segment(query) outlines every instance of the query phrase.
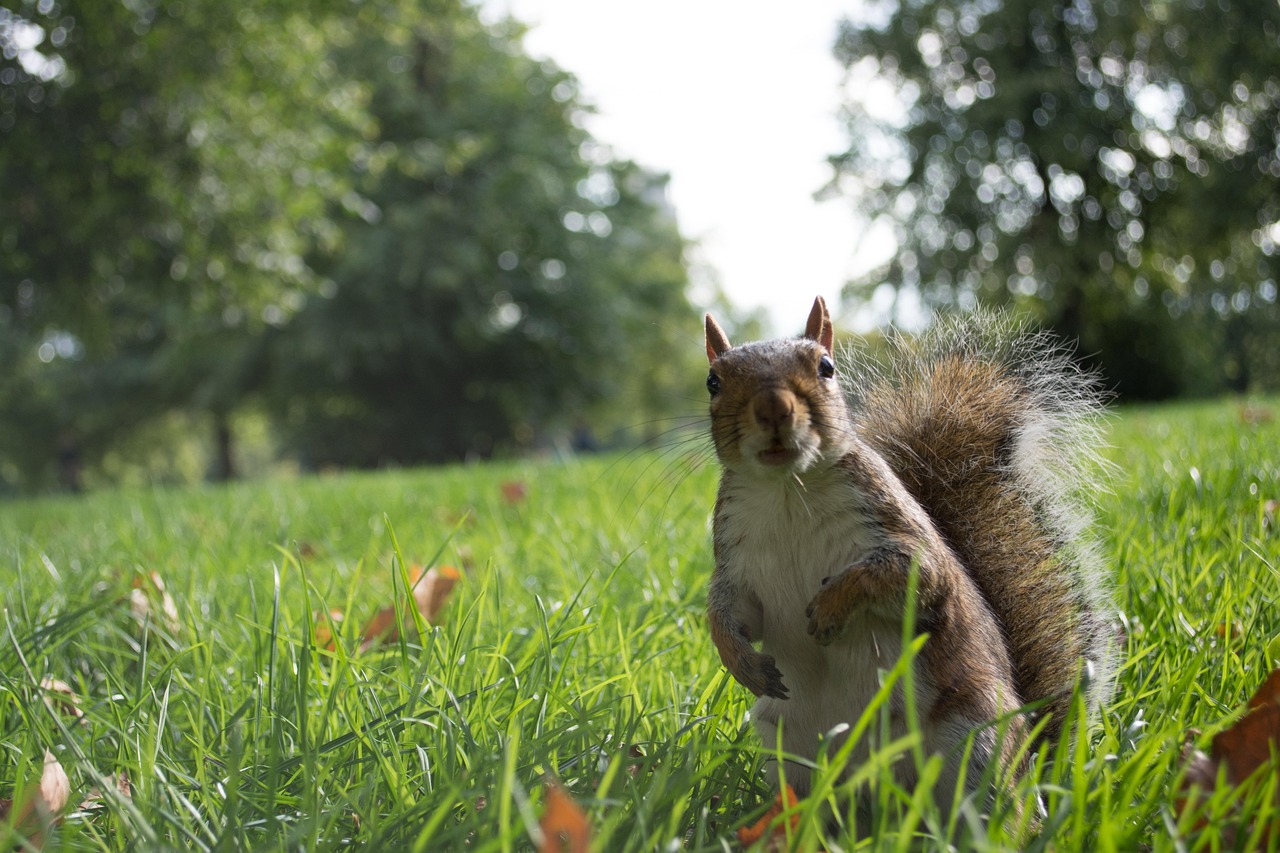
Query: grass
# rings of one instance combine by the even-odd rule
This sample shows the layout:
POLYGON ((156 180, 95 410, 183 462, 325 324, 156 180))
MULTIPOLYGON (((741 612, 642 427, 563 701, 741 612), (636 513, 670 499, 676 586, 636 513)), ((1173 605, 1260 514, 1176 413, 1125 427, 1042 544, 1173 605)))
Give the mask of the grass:
MULTIPOLYGON (((190 490, 144 490, 1 504, 0 797, 24 796, 50 748, 70 774, 73 804, 123 770, 132 782, 131 798, 107 795, 105 809, 74 813, 59 824, 45 845, 67 849, 372 849, 504 851, 535 848, 549 777, 555 777, 586 810, 597 851, 736 849, 733 831, 759 817, 775 794, 759 769, 766 751, 744 720, 750 697, 723 674, 707 634, 703 605, 710 564, 708 518, 715 486, 715 467, 643 456, 321 477, 190 490), (403 592, 402 565, 432 562, 472 566, 435 625, 409 639, 358 652, 360 624, 403 592), (154 604, 141 623, 129 605, 134 577, 152 572, 162 579, 177 606, 174 620, 154 604), (42 702, 46 676, 67 681, 82 699, 83 724, 42 702), (316 646, 312 614, 334 609, 347 615, 333 651, 316 646), (524 500, 505 499, 505 482, 526 484, 524 500)), ((1264 400, 1125 410, 1110 428, 1118 472, 1112 493, 1099 496, 1101 526, 1129 636, 1116 699, 1086 740, 1064 741, 1017 789, 1028 810, 1042 814, 1040 832, 1019 836, 1000 822, 946 821, 926 798, 892 789, 880 763, 864 768, 878 806, 853 830, 827 810, 839 797, 806 799, 790 842, 795 849, 1221 849, 1223 827, 1246 814, 1235 844, 1257 848, 1269 791, 1217 793, 1200 816, 1180 816, 1177 803, 1183 741, 1206 745, 1252 694, 1268 670, 1264 648, 1280 631, 1280 533, 1264 524, 1264 504, 1280 495, 1280 404, 1264 400)))

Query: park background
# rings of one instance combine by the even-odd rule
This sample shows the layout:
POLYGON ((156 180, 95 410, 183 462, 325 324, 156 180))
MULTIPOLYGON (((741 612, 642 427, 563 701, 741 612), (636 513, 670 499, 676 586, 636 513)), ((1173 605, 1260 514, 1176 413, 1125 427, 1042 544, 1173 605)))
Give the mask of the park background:
MULTIPOLYGON (((814 290, 800 276, 777 283, 797 301, 793 324, 743 302, 683 230, 662 164, 627 159, 627 140, 598 139, 575 71, 526 48, 519 4, 478 6, 447 0, 268 0, 247 6, 195 0, 5 0, 0 22, 0 494, 423 464, 653 443, 700 409, 700 312, 714 309, 735 337, 794 332, 814 290)), ((1122 402, 1275 390, 1280 373, 1277 253, 1280 230, 1280 10, 1270 1, 850 2, 830 20, 828 44, 844 73, 836 116, 844 131, 809 193, 852 212, 846 250, 852 259, 872 234, 874 265, 850 275, 837 314, 859 329, 892 320, 918 325, 932 311, 1010 305, 1074 341, 1122 402)), ((723 7, 724 26, 691 36, 735 45, 759 67, 784 66, 789 56, 734 21, 766 11, 723 7)), ((760 161, 740 172, 741 192, 724 198, 766 226, 776 214, 751 189, 795 164, 760 161)), ((778 91, 730 101, 766 128, 778 91)), ((649 41, 651 63, 630 67, 636 80, 663 80, 664 43, 649 41)), ((630 46, 635 37, 622 14, 607 37, 630 46)), ((674 17, 668 27, 687 44, 692 32, 674 17)), ((681 138, 679 111, 663 132, 681 138)))

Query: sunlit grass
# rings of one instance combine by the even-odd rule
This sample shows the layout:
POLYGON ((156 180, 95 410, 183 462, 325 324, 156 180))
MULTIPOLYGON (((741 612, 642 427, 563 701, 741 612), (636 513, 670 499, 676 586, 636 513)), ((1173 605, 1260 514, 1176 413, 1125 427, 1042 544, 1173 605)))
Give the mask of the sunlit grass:
MULTIPOLYGON (((710 565, 708 519, 717 475, 712 465, 665 467, 643 456, 310 478, 181 491, 145 490, 0 505, 0 560, 5 610, 0 658, 0 798, 38 778, 45 748, 52 749, 71 775, 73 804, 123 770, 132 782, 131 799, 108 796, 106 810, 70 815, 50 842, 71 849, 322 849, 519 850, 535 846, 545 778, 555 776, 586 809, 598 850, 720 850, 767 807, 774 794, 759 767, 768 750, 744 721, 750 698, 724 674, 707 635, 703 606, 710 565), (358 652, 362 623, 403 592, 399 562, 424 563, 472 566, 435 625, 422 636, 358 652), (151 571, 162 577, 178 609, 172 625, 156 605, 142 621, 131 609, 132 580, 151 571), (44 677, 66 680, 82 699, 83 725, 44 704, 44 677), (335 609, 346 615, 333 651, 314 644, 312 615, 335 609), (528 487, 524 500, 508 501, 501 485, 515 480, 528 487)), ((1038 828, 1017 829, 1009 801, 996 804, 1007 819, 981 823, 962 807, 947 817, 925 797, 893 789, 881 764, 860 769, 875 794, 868 816, 848 813, 834 769, 816 786, 830 794, 805 800, 791 843, 798 849, 978 847, 1041 850, 1209 849, 1238 807, 1225 793, 1210 801, 1203 830, 1177 809, 1182 744, 1189 735, 1202 746, 1243 704, 1266 673, 1265 645, 1280 632, 1280 534, 1266 525, 1265 502, 1280 497, 1280 405, 1219 403, 1125 410, 1109 430, 1119 471, 1112 492, 1099 497, 1103 533, 1128 634, 1117 697, 1087 740, 1044 751, 1015 794, 1038 828)))

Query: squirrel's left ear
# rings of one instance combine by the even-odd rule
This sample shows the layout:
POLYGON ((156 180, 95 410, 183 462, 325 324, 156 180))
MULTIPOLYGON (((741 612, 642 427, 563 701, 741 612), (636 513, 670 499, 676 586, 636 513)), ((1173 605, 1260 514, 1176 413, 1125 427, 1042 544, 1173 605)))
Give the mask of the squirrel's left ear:
POLYGON ((833 345, 833 328, 825 301, 822 296, 816 298, 806 325, 805 337, 816 341, 830 353, 833 345))
POLYGON ((710 313, 705 314, 706 350, 709 362, 713 362, 732 347, 726 335, 716 322, 710 313))

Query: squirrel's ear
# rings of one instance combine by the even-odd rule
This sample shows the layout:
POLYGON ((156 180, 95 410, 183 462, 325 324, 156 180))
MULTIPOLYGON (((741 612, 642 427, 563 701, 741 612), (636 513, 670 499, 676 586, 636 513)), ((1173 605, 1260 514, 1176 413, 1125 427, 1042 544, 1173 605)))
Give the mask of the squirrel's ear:
POLYGON ((831 352, 833 343, 833 328, 825 301, 822 296, 816 298, 806 325, 805 337, 816 341, 829 352, 831 352))
POLYGON ((709 312, 705 316, 706 342, 706 350, 709 362, 713 362, 731 347, 726 335, 709 312))

